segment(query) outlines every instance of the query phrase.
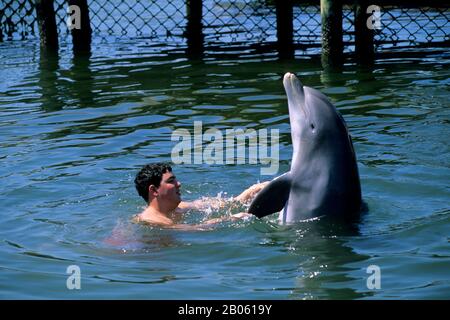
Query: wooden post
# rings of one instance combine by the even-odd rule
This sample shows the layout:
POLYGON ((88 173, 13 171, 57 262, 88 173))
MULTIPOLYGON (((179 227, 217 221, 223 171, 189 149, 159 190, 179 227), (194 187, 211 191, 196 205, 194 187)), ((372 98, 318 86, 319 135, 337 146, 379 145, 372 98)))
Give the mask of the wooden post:
POLYGON ((69 0, 69 7, 73 6, 74 11, 70 12, 72 20, 71 32, 72 36, 74 54, 90 54, 91 50, 92 30, 90 25, 89 10, 87 0, 69 0))
POLYGON ((203 54, 204 46, 204 40, 202 20, 203 14, 203 0, 186 0, 186 4, 187 22, 185 34, 187 39, 188 51, 188 55, 198 56, 203 54))
POLYGON ((3 38, 2 25, 3 11, 4 10, 0 9, 0 42, 3 42, 3 38))
POLYGON ((342 0, 321 0, 321 10, 322 32, 322 66, 327 67, 339 66, 342 64, 343 56, 343 39, 342 16, 342 0))
POLYGON ((361 64, 371 64, 374 59, 374 34, 373 29, 369 28, 368 24, 368 20, 373 13, 367 13, 367 9, 370 4, 368 0, 357 0, 355 4, 354 10, 355 14, 355 52, 357 61, 361 64))
POLYGON ((41 47, 48 51, 58 52, 58 37, 56 24, 55 13, 53 5, 53 0, 35 0, 36 13, 40 36, 41 47))
POLYGON ((293 58, 295 54, 293 43, 293 4, 292 0, 276 0, 275 4, 276 8, 277 34, 278 50, 280 58, 293 58))
POLYGON ((6 33, 9 40, 11 40, 13 39, 13 35, 15 31, 15 26, 12 20, 11 16, 7 17, 6 18, 6 22, 5 20, 6 28, 6 33))

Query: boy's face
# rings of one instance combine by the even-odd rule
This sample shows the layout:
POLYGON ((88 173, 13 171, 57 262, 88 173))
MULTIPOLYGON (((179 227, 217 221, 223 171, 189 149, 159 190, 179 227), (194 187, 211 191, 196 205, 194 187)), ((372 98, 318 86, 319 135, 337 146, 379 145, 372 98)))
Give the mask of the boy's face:
POLYGON ((181 183, 177 180, 175 175, 171 172, 167 172, 163 174, 159 188, 157 188, 158 196, 159 200, 168 202, 173 204, 177 206, 181 201, 181 193, 180 191, 181 183))

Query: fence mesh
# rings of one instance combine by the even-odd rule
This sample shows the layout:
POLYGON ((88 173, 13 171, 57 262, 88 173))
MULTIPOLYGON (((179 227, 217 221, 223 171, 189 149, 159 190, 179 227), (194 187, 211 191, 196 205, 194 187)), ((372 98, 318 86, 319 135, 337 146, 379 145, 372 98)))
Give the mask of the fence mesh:
POLYGON ((391 47, 394 46, 409 46, 428 43, 448 41, 450 38, 450 10, 447 8, 425 8, 394 9, 395 8, 381 12, 382 29, 377 32, 375 38, 375 43, 379 46, 391 47))
MULTIPOLYGON (((88 0, 92 28, 95 37, 142 37, 177 44, 185 42, 184 32, 186 24, 186 4, 184 0, 88 0)), ((272 0, 203 0, 203 31, 205 38, 205 45, 218 45, 266 43, 276 42, 276 8, 272 0)), ((447 41, 449 40, 450 20, 450 10, 446 8, 390 8, 381 8, 381 30, 376 30, 375 43, 379 49, 447 41)), ((34 0, 0 0, 0 40, 14 40, 37 39, 38 35, 34 0)), ((321 31, 320 0, 302 4, 297 1, 294 7, 294 43, 300 48, 306 51, 320 47, 321 31)), ((354 14, 352 6, 343 6, 343 23, 345 50, 351 50, 354 39, 354 14)), ((66 11, 68 7, 67 0, 54 0, 58 29, 61 40, 70 39, 66 22, 68 15, 66 11)))
POLYGON ((26 39, 35 37, 37 28, 34 2, 27 0, 0 0, 0 39, 6 39, 10 40, 15 39, 26 39))
POLYGON ((203 13, 203 22, 206 41, 212 43, 243 42, 259 42, 276 41, 276 26, 274 25, 275 13, 275 7, 264 5, 264 3, 259 1, 254 1, 250 3, 240 2, 232 2, 208 0, 204 2, 203 13))

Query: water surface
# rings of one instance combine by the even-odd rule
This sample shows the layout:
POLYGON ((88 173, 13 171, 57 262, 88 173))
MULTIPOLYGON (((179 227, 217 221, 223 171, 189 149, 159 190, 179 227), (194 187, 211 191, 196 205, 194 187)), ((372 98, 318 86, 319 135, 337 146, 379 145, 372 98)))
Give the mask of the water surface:
MULTIPOLYGON (((216 299, 332 299, 389 298, 412 299, 450 299, 449 200, 449 53, 431 51, 422 57, 380 59, 370 71, 347 63, 342 72, 325 73, 316 58, 279 61, 274 54, 227 55, 210 53, 201 60, 189 60, 182 49, 138 41, 125 40, 95 45, 91 59, 73 59, 68 47, 62 46, 60 60, 41 56, 36 42, 0 42, 0 182, 1 229, 0 254, 0 298, 13 298, 216 299), (306 85, 319 89, 329 96, 347 121, 357 154, 364 199, 369 210, 355 226, 348 229, 321 219, 281 227, 274 216, 263 219, 221 224, 209 231, 191 232, 156 229, 130 224, 130 217, 143 209, 144 203, 134 190, 133 179, 140 167, 148 162, 168 161, 175 142, 171 141, 171 132, 182 127, 192 131, 194 121, 202 121, 204 128, 280 129, 280 174, 288 170, 292 151, 287 105, 281 78, 286 71, 295 72, 306 85), (82 271, 81 290, 67 290, 66 267, 77 264, 82 271), (368 290, 366 270, 371 264, 381 267, 381 290, 368 290), (104 242, 113 234, 125 240, 115 246, 104 242)), ((173 167, 183 186, 183 199, 191 200, 204 196, 231 197, 256 182, 273 178, 260 176, 261 163, 235 165, 182 165, 173 167)), ((239 208, 204 213, 194 212, 185 217, 187 222, 200 222, 208 217, 228 215, 239 208)))

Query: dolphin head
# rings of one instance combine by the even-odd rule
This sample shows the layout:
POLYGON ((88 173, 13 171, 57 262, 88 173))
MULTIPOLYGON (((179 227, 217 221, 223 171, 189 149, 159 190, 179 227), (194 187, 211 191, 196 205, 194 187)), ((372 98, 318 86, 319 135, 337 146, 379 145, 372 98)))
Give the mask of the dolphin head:
POLYGON ((284 85, 288 100, 292 140, 294 148, 294 158, 296 153, 295 149, 301 144, 303 149, 309 147, 316 149, 327 142, 340 141, 342 137, 347 142, 348 131, 343 119, 336 109, 329 101, 326 96, 317 90, 302 85, 299 79, 293 73, 286 73, 283 80, 284 85))

